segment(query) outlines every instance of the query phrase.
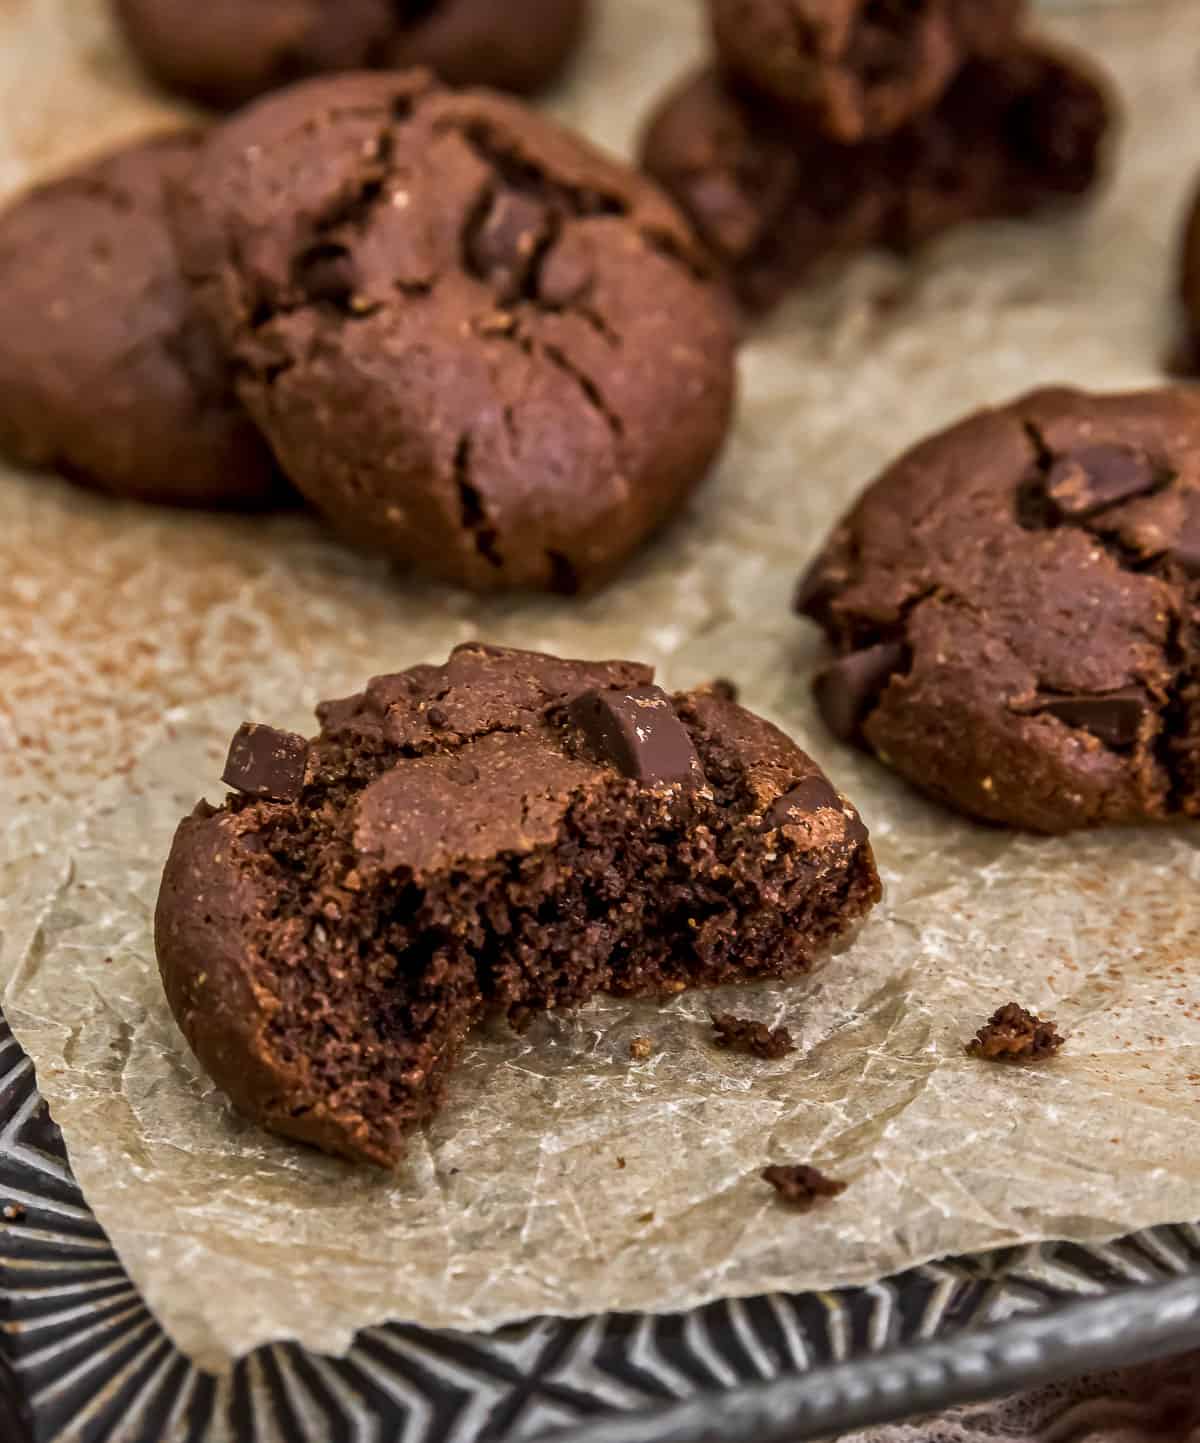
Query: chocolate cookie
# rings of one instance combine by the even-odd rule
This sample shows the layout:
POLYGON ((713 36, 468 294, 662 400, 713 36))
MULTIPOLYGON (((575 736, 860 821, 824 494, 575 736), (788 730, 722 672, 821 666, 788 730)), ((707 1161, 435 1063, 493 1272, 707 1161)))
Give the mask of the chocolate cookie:
POLYGON ((211 326, 196 309, 176 264, 163 212, 162 184, 182 176, 192 164, 198 137, 186 133, 136 143, 19 197, 0 217, 0 451, 25 466, 52 467, 112 494, 172 504, 251 506, 277 499, 286 493, 268 450, 237 400, 211 326))
POLYGON ((670 96, 648 127, 643 146, 644 165, 687 212, 747 307, 760 310, 774 303, 820 260, 879 244, 904 253, 962 222, 989 217, 1023 216, 1052 201, 1084 194, 1099 176, 1110 111, 1106 88, 1084 61, 1029 44, 1000 59, 969 64, 935 110, 884 140, 849 147, 834 142, 734 90, 716 71, 703 71, 670 96))
POLYGON ((824 626, 839 655, 814 683, 826 723, 842 738, 864 745, 922 789, 976 817, 1050 833, 1109 823, 1131 823, 1200 816, 1200 394, 1183 388, 1102 397, 1061 389, 1039 391, 971 418, 911 450, 877 480, 837 529, 801 584, 797 607, 824 626))
POLYGON ((891 133, 933 106, 966 62, 975 56, 999 54, 1010 46, 1025 7, 1024 0, 709 0, 715 44, 723 64, 755 91, 804 117, 827 136, 847 144, 891 133))
POLYGON ((345 1156, 387 1165, 402 1158, 407 1130, 431 1114, 470 1028, 484 1017, 505 1014, 521 1025, 535 1012, 580 1004, 597 992, 653 996, 757 977, 799 975, 878 900, 879 886, 865 827, 810 759, 774 727, 709 691, 671 697, 655 686, 650 668, 626 662, 578 662, 473 644, 455 650, 447 664, 376 678, 361 695, 320 706, 321 733, 312 742, 265 727, 242 728, 225 779, 240 791, 217 810, 203 804, 180 825, 163 879, 156 920, 157 952, 169 1003, 196 1055, 238 1108, 267 1127, 345 1156))
POLYGON ((427 63, 451 83, 489 85, 528 94, 543 87, 556 76, 582 36, 589 0, 252 0, 114 0, 114 7, 132 47, 148 71, 167 88, 217 108, 233 108, 265 92, 318 73, 427 63))
POLYGON ((723 292, 705 278, 691 232, 654 186, 519 103, 485 92, 449 92, 423 72, 398 76, 354 75, 313 82, 262 101, 214 133, 178 200, 176 232, 184 266, 238 366, 240 394, 296 483, 345 534, 372 548, 478 590, 531 586, 573 593, 604 581, 704 475, 725 438, 734 393, 734 326, 723 292))

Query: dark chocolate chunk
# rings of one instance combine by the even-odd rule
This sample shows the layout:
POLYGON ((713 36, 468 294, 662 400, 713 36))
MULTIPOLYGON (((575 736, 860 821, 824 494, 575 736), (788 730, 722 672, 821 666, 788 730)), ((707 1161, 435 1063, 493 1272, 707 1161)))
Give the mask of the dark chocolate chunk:
POLYGON ((535 198, 520 192, 505 190, 495 196, 484 218, 468 242, 468 261, 482 277, 498 277, 508 286, 520 283, 527 272, 538 248, 549 232, 550 213, 546 205, 535 198))
POLYGON ((846 1190, 848 1184, 828 1177, 817 1168, 807 1165, 776 1165, 765 1168, 762 1174, 763 1179, 774 1187, 782 1199, 802 1211, 808 1212, 822 1199, 837 1197, 846 1190))
POLYGON ((1062 518, 1073 520, 1084 520, 1113 505, 1150 492, 1158 483, 1160 472, 1151 459, 1142 449, 1120 444, 1099 444, 1076 448, 1059 457, 1053 463, 1046 478, 1046 493, 1062 518))
POLYGON ((1006 1062, 1041 1061, 1056 1054, 1064 1044, 1065 1038, 1058 1034, 1053 1020, 1041 1019, 1016 1003, 1010 1002, 997 1010, 967 1046, 968 1054, 985 1060, 1006 1062))
POLYGON ((231 788, 255 797, 284 801, 295 801, 303 792, 308 746, 304 737, 262 725, 246 723, 240 727, 231 744, 222 779, 231 788))
POLYGON ((569 708, 570 718, 596 753, 629 777, 648 785, 671 783, 704 784, 704 774, 691 737, 678 718, 668 695, 655 685, 627 690, 591 691, 576 699, 569 708))
POLYGON ((813 775, 805 779, 771 804, 764 816, 764 827, 768 829, 781 827, 824 808, 831 808, 841 811, 843 804, 837 792, 823 777, 813 775))
POLYGON ((1146 695, 1136 686, 1101 695, 1058 698, 1044 705, 1041 710, 1068 725, 1086 730, 1106 744, 1114 746, 1132 745, 1138 739, 1142 722, 1148 711, 1146 695))
POLYGON ((841 657, 817 675, 813 685, 817 706, 830 730, 841 740, 849 741, 857 738, 862 723, 882 693, 892 675, 904 666, 906 649, 899 643, 885 642, 841 657))
POLYGON ((790 1031, 785 1025, 770 1029, 766 1024, 749 1019, 740 1018, 730 1013, 711 1015, 715 1045, 731 1050, 748 1054, 764 1060, 776 1060, 796 1050, 790 1031))

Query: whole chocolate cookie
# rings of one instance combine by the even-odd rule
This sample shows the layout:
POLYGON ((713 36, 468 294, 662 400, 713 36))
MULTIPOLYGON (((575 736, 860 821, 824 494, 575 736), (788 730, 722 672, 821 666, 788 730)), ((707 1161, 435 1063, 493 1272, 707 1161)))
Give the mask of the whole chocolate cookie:
POLYGON ((451 83, 488 85, 525 93, 541 89, 557 75, 582 36, 589 0, 252 0, 114 0, 114 8, 131 44, 144 66, 163 86, 211 106, 230 109, 266 92, 319 73, 427 63, 451 83))
POLYGON ((748 309, 762 309, 774 303, 820 260, 878 245, 905 252, 960 223, 983 218, 1027 215, 1050 202, 1084 194, 1099 176, 1111 110, 1105 86, 1085 61, 1029 43, 1001 58, 970 63, 934 110, 886 139, 850 146, 836 143, 736 90, 714 69, 699 73, 671 95, 652 119, 643 142, 643 164, 688 214, 748 309))
POLYGON ((968 60, 980 55, 995 55, 1010 47, 1025 8, 1024 0, 708 0, 717 52, 726 67, 761 95, 809 119, 820 131, 845 144, 888 134, 932 107, 968 60))
POLYGON ((1001 409, 984 411, 916 447, 877 479, 838 528, 801 583, 797 607, 823 626, 840 655, 814 682, 818 705, 833 732, 870 749, 922 789, 979 818, 1050 833, 1109 823, 1128 823, 1200 816, 1200 393, 1183 388, 1099 397, 1063 388, 1034 392, 1001 409))
POLYGON ((668 697, 647 667, 627 662, 579 662, 474 644, 456 649, 447 664, 376 678, 361 695, 320 706, 321 733, 314 740, 249 725, 236 736, 224 778, 237 791, 218 811, 203 803, 181 823, 165 870, 156 918, 157 955, 169 1003, 197 1057, 240 1110, 273 1130, 354 1159, 389 1165, 403 1158, 406 1131, 433 1112, 469 1029, 486 1016, 505 1015, 520 1026, 535 1012, 580 1004, 598 991, 653 996, 757 977, 799 975, 878 900, 879 886, 866 831, 858 815, 791 740, 714 689, 668 697))
POLYGON ((704 475, 727 434, 734 391, 734 325, 723 291, 703 275, 698 251, 683 220, 649 182, 518 103, 486 92, 450 92, 421 71, 397 76, 362 74, 306 83, 260 102, 213 134, 175 206, 176 233, 183 264, 238 367, 240 394, 298 487, 350 538, 479 591, 526 586, 574 593, 605 580, 704 475))
POLYGON ((198 311, 177 267, 163 211, 162 185, 187 173, 199 139, 185 133, 140 141, 21 196, 0 215, 0 451, 25 466, 53 467, 111 494, 170 504, 252 506, 278 499, 286 492, 267 448, 237 399, 211 325, 198 311))

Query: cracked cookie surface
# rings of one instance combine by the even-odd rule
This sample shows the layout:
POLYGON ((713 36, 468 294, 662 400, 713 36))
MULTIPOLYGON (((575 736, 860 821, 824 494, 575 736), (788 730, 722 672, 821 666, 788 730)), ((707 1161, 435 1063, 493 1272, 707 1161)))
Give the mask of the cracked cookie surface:
POLYGON ((238 367, 240 394, 295 482, 345 534, 372 548, 478 590, 526 586, 574 593, 604 581, 706 473, 727 431, 734 391, 734 327, 724 292, 705 278, 691 232, 655 186, 518 103, 490 93, 444 91, 423 71, 393 77, 358 75, 311 82, 263 101, 214 133, 174 210, 183 264, 238 367))
POLYGON ((185 174, 193 160, 200 137, 190 132, 140 141, 17 197, 0 215, 0 450, 25 467, 55 468, 97 489, 130 498, 181 505, 256 506, 281 499, 288 493, 268 449, 235 396, 230 374, 211 326, 200 314, 179 271, 164 216, 163 185, 185 174))
POLYGON ((933 106, 966 62, 979 55, 996 55, 1009 46, 1025 9, 1024 0, 708 0, 715 43, 723 64, 765 97, 809 117, 824 134, 849 145, 889 134, 933 106))
POLYGON ((1026 42, 998 59, 974 61, 965 68, 935 109, 885 138, 857 145, 840 144, 734 88, 718 70, 702 70, 669 95, 652 118, 641 146, 644 166, 685 211, 748 310, 767 309, 825 258, 846 256, 873 245, 907 253, 957 225, 991 217, 1025 216, 1056 202, 1086 194, 1101 173, 1111 108, 1105 83, 1089 63, 1069 52, 1026 42))
POLYGON ((312 75, 365 68, 399 68, 415 64, 429 65, 451 83, 488 85, 525 94, 541 89, 555 77, 582 37, 588 0, 252 0, 114 0, 115 11, 136 54, 149 72, 167 88, 219 109, 233 108, 264 93, 312 75))
POLYGON ((864 745, 919 787, 974 817, 1050 833, 1089 826, 1200 817, 1200 393, 1167 389, 1105 397, 1062 388, 1039 391, 969 418, 909 451, 873 484, 837 529, 801 583, 797 608, 822 624, 840 655, 814 682, 818 704, 828 724, 841 738, 864 745))
POLYGON ((519 1028, 541 1011, 580 1004, 598 992, 651 996, 752 978, 800 975, 879 900, 879 885, 865 826, 810 759, 777 729, 711 690, 671 696, 654 686, 652 669, 630 662, 582 662, 473 644, 457 648, 446 664, 375 678, 360 695, 320 706, 321 733, 311 741, 262 726, 243 726, 231 748, 224 778, 236 791, 219 810, 202 803, 179 827, 163 877, 156 918, 156 951, 170 1007, 198 1058, 241 1110, 271 1129, 352 1158, 390 1165, 403 1157, 406 1133, 433 1112, 470 1028, 487 1016, 506 1016, 519 1028))

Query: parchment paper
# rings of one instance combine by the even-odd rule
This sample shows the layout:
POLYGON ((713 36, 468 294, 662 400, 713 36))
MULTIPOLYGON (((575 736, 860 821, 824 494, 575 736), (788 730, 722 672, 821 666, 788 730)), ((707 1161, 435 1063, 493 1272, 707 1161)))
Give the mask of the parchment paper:
MULTIPOLYGON (((998 225, 949 238, 913 267, 874 257, 821 281, 756 334, 743 355, 744 403, 726 461, 684 518, 609 591, 585 604, 529 599, 486 603, 402 578, 337 546, 307 517, 261 520, 175 515, 116 505, 46 478, 0 475, 0 980, 3 1005, 65 1133, 76 1175, 133 1277, 178 1343, 209 1367, 274 1337, 336 1352, 359 1326, 389 1318, 479 1328, 532 1313, 679 1308, 715 1297, 866 1281, 932 1256, 1054 1236, 1085 1240, 1200 1214, 1200 832, 1193 828, 1039 840, 979 828, 919 799, 872 762, 832 743, 812 714, 804 676, 819 652, 815 630, 788 614, 793 577, 847 501, 901 446, 968 409, 1044 380, 1116 387, 1154 382, 1168 339, 1167 275, 1178 212, 1200 150, 1200 40, 1194 0, 1151 0, 1060 15, 1052 28, 1097 50, 1119 75, 1130 115, 1115 185, 1090 211, 1037 225, 998 225), (724 673, 824 761, 871 822, 889 896, 854 948, 803 984, 718 1000, 796 1032, 800 1052, 775 1064, 732 1057, 709 1045, 705 996, 658 1007, 603 1001, 516 1038, 499 1029, 477 1038, 455 1079, 450 1104, 396 1177, 356 1170, 272 1139, 234 1118, 185 1050, 159 993, 149 930, 159 871, 177 817, 217 783, 225 743, 244 716, 307 729, 311 704, 475 636, 580 655, 645 657, 675 686, 724 673), (963 1042, 994 1007, 1012 997, 1056 1017, 1071 1039, 1062 1058, 1037 1072, 987 1068, 964 1057, 963 1042), (852 1185, 837 1203, 807 1217, 786 1212, 757 1175, 766 1162, 813 1160, 852 1185), (633 1036, 653 1038, 653 1057, 630 1062, 633 1036)), ((171 114, 143 89, 106 28, 99 0, 7 0, 0 8, 0 180, 7 185, 171 114)), ((651 98, 700 51, 699 27, 690 0, 602 0, 603 22, 557 108, 599 138, 624 147, 651 98)))

